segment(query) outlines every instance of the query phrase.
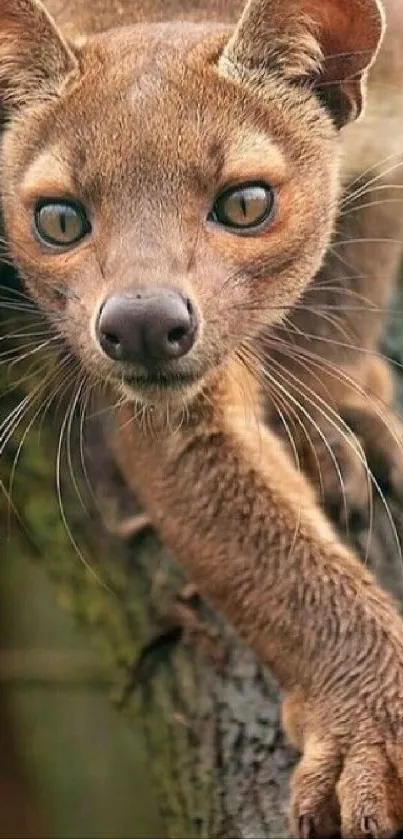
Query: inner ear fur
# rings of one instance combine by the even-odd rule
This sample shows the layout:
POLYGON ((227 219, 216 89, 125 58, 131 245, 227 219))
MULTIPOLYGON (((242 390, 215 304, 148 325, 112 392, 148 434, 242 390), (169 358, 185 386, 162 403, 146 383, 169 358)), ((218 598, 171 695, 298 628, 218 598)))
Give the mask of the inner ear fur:
POLYGON ((248 0, 242 16, 220 60, 220 71, 241 78, 253 78, 257 81, 270 72, 292 81, 310 82, 331 113, 338 128, 360 115, 363 105, 367 71, 373 62, 382 40, 384 29, 384 12, 378 0, 248 0))
POLYGON ((47 95, 59 85, 67 75, 78 68, 77 60, 45 8, 39 0, 0 0, 0 96, 6 109, 16 107, 34 97, 40 97, 42 93, 47 95))

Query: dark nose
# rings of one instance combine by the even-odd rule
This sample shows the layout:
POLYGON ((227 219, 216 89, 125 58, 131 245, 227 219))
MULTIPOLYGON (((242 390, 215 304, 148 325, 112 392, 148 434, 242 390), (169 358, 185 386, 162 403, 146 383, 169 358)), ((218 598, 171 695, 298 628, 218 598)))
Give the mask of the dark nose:
POLYGON ((182 297, 178 292, 167 289, 154 289, 149 291, 142 290, 116 294, 106 299, 99 314, 97 325, 97 335, 100 345, 108 357, 115 361, 138 363, 144 364, 174 360, 186 355, 194 344, 197 331, 197 318, 191 301, 182 297))

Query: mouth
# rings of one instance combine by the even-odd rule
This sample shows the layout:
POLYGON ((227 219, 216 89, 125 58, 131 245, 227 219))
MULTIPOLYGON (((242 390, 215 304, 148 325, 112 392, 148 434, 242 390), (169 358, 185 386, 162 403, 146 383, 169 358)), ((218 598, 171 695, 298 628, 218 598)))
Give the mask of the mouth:
POLYGON ((124 375, 124 384, 134 390, 147 391, 179 391, 187 389, 198 382, 199 378, 197 375, 189 373, 172 373, 161 371, 157 371, 144 375, 124 375))

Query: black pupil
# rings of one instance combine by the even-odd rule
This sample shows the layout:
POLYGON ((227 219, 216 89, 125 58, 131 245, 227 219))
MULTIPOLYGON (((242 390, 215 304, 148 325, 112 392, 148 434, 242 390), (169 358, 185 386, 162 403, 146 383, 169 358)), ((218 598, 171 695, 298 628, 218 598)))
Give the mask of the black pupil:
POLYGON ((61 231, 64 235, 65 234, 67 229, 67 224, 66 213, 62 211, 60 214, 60 225, 61 231))

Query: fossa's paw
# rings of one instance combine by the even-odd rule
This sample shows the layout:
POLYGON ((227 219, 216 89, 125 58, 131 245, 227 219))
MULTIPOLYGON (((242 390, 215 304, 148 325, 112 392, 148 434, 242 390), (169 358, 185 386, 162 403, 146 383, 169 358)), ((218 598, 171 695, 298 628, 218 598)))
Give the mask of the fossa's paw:
POLYGON ((302 459, 303 465, 317 489, 318 494, 330 518, 339 526, 356 529, 367 525, 377 506, 377 499, 381 501, 381 506, 396 502, 399 506, 403 501, 403 424, 389 410, 364 407, 349 407, 342 410, 340 430, 325 425, 310 436, 310 443, 305 442, 302 459))
POLYGON ((365 700, 357 690, 355 700, 351 695, 345 707, 342 694, 337 699, 303 703, 293 696, 285 702, 284 719, 286 727, 290 716, 289 705, 294 725, 297 718, 296 706, 299 701, 299 721, 300 745, 303 755, 293 775, 291 802, 291 835, 303 839, 320 839, 341 835, 345 839, 364 839, 396 836, 403 826, 403 694, 398 700, 378 704, 378 714, 365 706, 365 700))

